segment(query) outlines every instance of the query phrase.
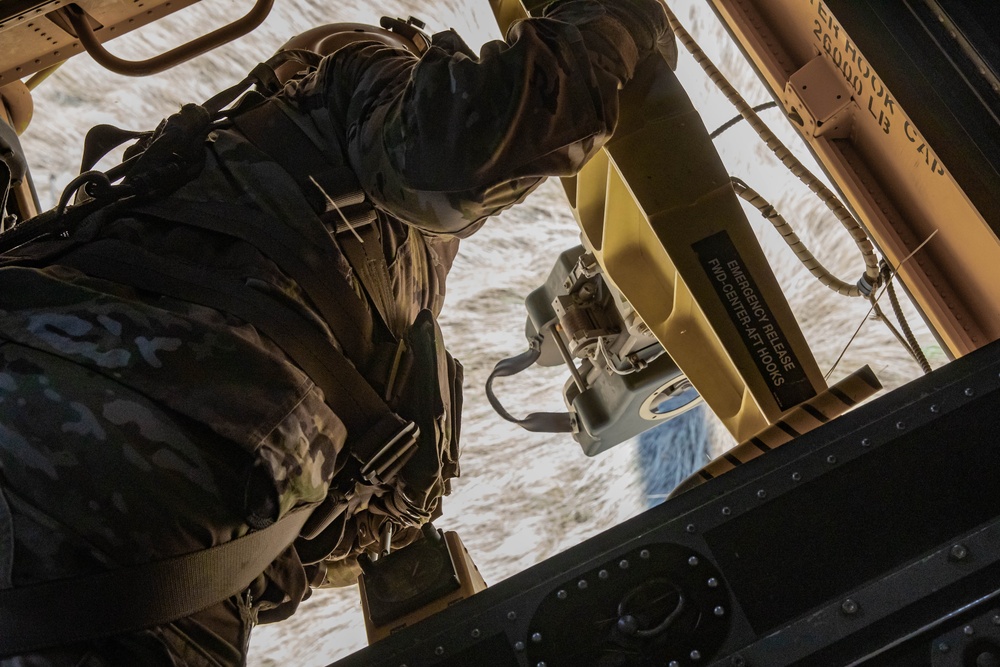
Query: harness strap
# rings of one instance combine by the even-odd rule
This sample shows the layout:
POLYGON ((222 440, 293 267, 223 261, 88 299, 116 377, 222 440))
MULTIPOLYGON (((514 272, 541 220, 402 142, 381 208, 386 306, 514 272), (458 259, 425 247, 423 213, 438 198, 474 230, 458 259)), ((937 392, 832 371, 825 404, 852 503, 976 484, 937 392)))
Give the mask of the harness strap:
POLYGON ((60 262, 95 277, 131 285, 142 289, 227 312, 253 325, 270 338, 323 390, 325 402, 343 421, 351 438, 350 451, 362 469, 387 455, 388 442, 404 453, 412 451, 411 436, 414 440, 419 433, 408 430, 411 424, 395 414, 349 360, 345 358, 319 330, 300 315, 267 295, 232 278, 170 261, 115 240, 102 240, 90 243, 66 255, 60 262), (405 433, 403 439, 394 439, 395 434, 405 433))
POLYGON ((485 391, 489 402, 496 412, 504 419, 532 432, 563 433, 570 433, 574 432, 573 416, 569 413, 538 412, 529 414, 522 418, 517 418, 511 415, 502 405, 493 390, 493 382, 498 377, 509 377, 524 371, 535 363, 540 355, 540 345, 538 341, 531 341, 529 349, 518 355, 499 361, 487 379, 485 391))
MULTIPOLYGON (((331 329, 347 357, 363 366, 372 354, 374 323, 365 303, 337 268, 338 258, 331 240, 315 234, 310 237, 306 231, 278 223, 255 210, 230 203, 198 202, 184 207, 177 199, 137 207, 132 210, 167 222, 192 226, 232 236, 246 242, 271 259, 295 281, 309 297, 331 329)), ((324 234, 318 222, 316 232, 324 234)))
POLYGON ((391 330, 392 324, 399 321, 396 301, 393 295, 389 277, 389 270, 382 244, 381 234, 377 225, 371 225, 355 231, 354 235, 343 235, 339 240, 339 245, 358 276, 370 299, 381 316, 382 320, 391 330))
POLYGON ((368 202, 353 170, 344 161, 342 147, 334 146, 340 160, 327 155, 275 101, 269 100, 232 118, 234 124, 247 140, 282 166, 293 178, 321 220, 338 238, 337 243, 358 275, 365 290, 390 332, 398 314, 390 283, 389 272, 377 225, 369 224, 376 220, 375 208, 368 202))
MULTIPOLYGON (((241 112, 231 118, 236 129, 259 150, 272 158, 292 176, 315 212, 322 214, 333 210, 343 214, 349 226, 356 227, 374 220, 372 205, 365 205, 360 211, 354 208, 365 203, 365 195, 353 170, 343 159, 341 147, 335 144, 326 152, 314 142, 298 124, 283 111, 281 103, 269 98, 256 106, 241 112)), ((336 137, 323 137, 327 141, 336 143, 336 137)))
POLYGON ((0 591, 0 655, 15 655, 63 644, 137 631, 147 627, 168 623, 205 609, 245 590, 294 540, 310 513, 310 509, 299 509, 290 513, 268 527, 214 547, 163 560, 138 564, 97 573, 13 588, 0 591))

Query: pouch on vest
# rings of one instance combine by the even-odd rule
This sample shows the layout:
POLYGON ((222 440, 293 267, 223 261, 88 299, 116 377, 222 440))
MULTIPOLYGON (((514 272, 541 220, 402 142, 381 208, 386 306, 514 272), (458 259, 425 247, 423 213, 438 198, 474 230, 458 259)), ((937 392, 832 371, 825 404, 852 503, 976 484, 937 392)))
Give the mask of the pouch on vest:
POLYGON ((392 521, 400 538, 393 541, 396 547, 406 546, 406 535, 418 536, 418 531, 399 531, 408 527, 417 527, 440 516, 440 496, 450 493, 450 480, 459 475, 458 450, 462 396, 463 367, 445 349, 441 332, 430 311, 422 309, 401 340, 399 357, 389 370, 385 386, 389 405, 402 417, 417 423, 420 433, 415 451, 395 476, 385 484, 353 477, 332 488, 326 502, 314 512, 314 516, 326 515, 322 525, 314 523, 295 544, 303 563, 351 558, 377 543, 384 521, 392 521))

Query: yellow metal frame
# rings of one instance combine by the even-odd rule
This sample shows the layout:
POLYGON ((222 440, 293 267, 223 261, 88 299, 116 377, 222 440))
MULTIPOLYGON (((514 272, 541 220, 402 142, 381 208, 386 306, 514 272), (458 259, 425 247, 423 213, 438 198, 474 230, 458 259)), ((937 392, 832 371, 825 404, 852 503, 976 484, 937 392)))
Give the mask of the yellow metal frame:
POLYGON ((1000 290, 996 289, 996 267, 1000 265, 1000 244, 984 218, 975 207, 863 53, 822 0, 709 0, 768 86, 792 118, 801 120, 800 132, 889 261, 896 266, 935 232, 934 239, 900 269, 900 274, 914 300, 951 355, 959 357, 1000 337, 1000 290))
MULTIPOLYGON (((614 137, 575 178, 562 179, 586 246, 594 253, 608 280, 622 293, 737 441, 747 440, 795 406, 780 398, 781 373, 796 374, 803 401, 824 391, 827 386, 738 201, 728 176, 701 120, 673 72, 660 57, 647 59, 620 95, 621 116, 614 137), (738 252, 740 270, 752 276, 756 288, 747 292, 738 281, 740 274, 713 275, 706 241, 721 237, 738 252), (717 280, 740 290, 743 305, 759 301, 768 304, 768 317, 742 326, 735 319, 736 305, 723 299, 717 280), (792 361, 778 368, 778 377, 762 369, 760 354, 774 359, 781 349, 790 352, 792 361), (780 339, 754 338, 764 333, 761 323, 780 333, 780 339)), ((501 29, 506 30, 511 22, 528 14, 519 0, 490 0, 501 29)))

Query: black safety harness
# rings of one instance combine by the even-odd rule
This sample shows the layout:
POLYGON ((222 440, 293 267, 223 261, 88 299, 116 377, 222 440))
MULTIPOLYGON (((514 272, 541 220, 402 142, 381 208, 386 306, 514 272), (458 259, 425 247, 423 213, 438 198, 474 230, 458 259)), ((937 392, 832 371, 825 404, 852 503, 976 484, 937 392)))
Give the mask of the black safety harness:
MULTIPOLYGON (((64 199, 57 210, 25 222, 0 237, 0 267, 33 259, 33 240, 44 239, 65 254, 59 259, 89 275, 221 310, 250 323, 270 338, 323 390, 326 402, 347 426, 351 461, 337 479, 364 479, 373 484, 389 484, 416 452, 421 429, 412 421, 398 415, 358 369, 376 353, 373 340, 394 342, 385 319, 394 304, 374 206, 367 202, 355 175, 346 165, 330 160, 274 99, 251 90, 222 121, 234 127, 257 148, 280 163, 295 178, 320 220, 294 228, 278 224, 257 210, 235 204, 193 204, 184 208, 142 189, 150 186, 148 174, 129 174, 127 166, 141 163, 142 153, 127 159, 123 186, 113 186, 114 173, 79 181, 95 199, 71 208, 64 199), (67 234, 79 219, 116 207, 169 223, 179 223, 233 236, 253 246, 297 282, 331 328, 340 348, 330 342, 313 323, 289 307, 238 280, 194 269, 128 248, 109 238, 79 245, 67 234), (337 251, 330 237, 334 235, 380 317, 373 317, 367 302, 336 268, 337 251)), ((275 522, 228 543, 165 560, 0 591, 0 655, 14 655, 78 641, 131 632, 186 617, 243 591, 295 540, 304 562, 316 562, 332 550, 340 536, 323 532, 337 516, 337 503, 330 498, 317 507, 296 509, 275 522)), ((265 91, 276 90, 273 60, 256 68, 247 79, 188 114, 228 105, 252 84, 265 91)), ((159 166, 161 178, 174 178, 173 188, 184 182, 189 165, 159 166)), ((195 124, 203 142, 215 123, 195 124)), ((146 155, 157 147, 155 136, 146 149, 146 155)))

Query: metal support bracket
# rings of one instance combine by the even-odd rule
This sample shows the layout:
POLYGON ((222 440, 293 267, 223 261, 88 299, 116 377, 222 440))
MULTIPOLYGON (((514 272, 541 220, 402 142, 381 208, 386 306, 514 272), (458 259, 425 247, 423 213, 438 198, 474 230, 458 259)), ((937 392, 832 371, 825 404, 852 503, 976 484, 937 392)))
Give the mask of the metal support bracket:
POLYGON ((813 138, 821 136, 829 139, 844 138, 850 135, 853 119, 852 95, 843 78, 825 56, 817 56, 791 75, 785 87, 783 101, 790 119, 799 125, 813 138))

